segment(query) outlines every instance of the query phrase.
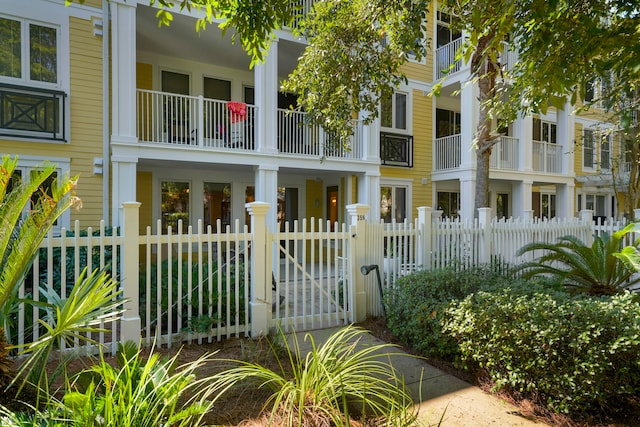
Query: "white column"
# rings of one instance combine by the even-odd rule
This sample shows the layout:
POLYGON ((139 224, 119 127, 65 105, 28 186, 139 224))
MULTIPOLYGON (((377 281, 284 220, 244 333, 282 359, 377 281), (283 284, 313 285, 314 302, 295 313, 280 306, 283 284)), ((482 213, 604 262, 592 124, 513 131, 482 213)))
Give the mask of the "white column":
POLYGON ((475 179, 471 178, 460 178, 460 218, 463 220, 471 220, 474 218, 475 190, 475 179))
POLYGON ((114 226, 119 226, 123 224, 122 213, 120 207, 123 203, 137 200, 136 193, 136 183, 137 157, 113 156, 112 161, 112 218, 114 226))
MULTIPOLYGON (((122 219, 124 241, 123 248, 123 253, 120 261, 122 274, 121 281, 122 295, 125 299, 124 308, 125 310, 121 319, 121 334, 120 338, 121 342, 132 341, 138 345, 141 337, 141 319, 139 313, 139 251, 140 249, 138 240, 139 232, 139 208, 141 204, 138 202, 126 202, 122 204, 122 219)), ((148 336, 152 336, 151 331, 147 331, 148 336)))
POLYGON ((575 205, 574 201, 575 197, 575 185, 571 183, 572 184, 556 184, 556 218, 573 218, 575 215, 575 205))
POLYGON ((277 144, 277 127, 278 119, 277 114, 278 90, 279 86, 278 77, 278 40, 273 40, 269 50, 264 59, 264 62, 256 64, 254 71, 255 99, 257 110, 257 132, 256 151, 266 153, 277 153, 278 149, 277 144))
MULTIPOLYGON (((363 150, 364 160, 380 160, 380 121, 378 117, 368 125, 364 125, 362 130, 363 140, 363 150)), ((359 120, 363 121, 368 116, 368 112, 359 112, 359 120)))
MULTIPOLYGON (((111 5, 111 83, 111 144, 137 144, 136 119, 136 2, 126 2, 122 0, 112 0, 111 5)), ((137 155, 133 154, 124 156, 114 153, 112 160, 112 175, 111 179, 112 189, 112 222, 115 227, 121 225, 120 206, 125 202, 136 201, 136 177, 137 155)))
POLYGON ((461 98, 461 168, 475 168, 476 160, 475 148, 473 150, 473 142, 476 134, 477 126, 477 122, 479 110, 477 85, 467 82, 462 83, 461 98))
POLYGON ((276 166, 263 165, 255 167, 255 200, 268 203, 271 206, 266 214, 266 223, 269 231, 274 232, 277 228, 277 214, 278 202, 277 198, 278 186, 278 172, 279 168, 276 166))
POLYGON ((111 33, 112 39, 111 54, 112 68, 112 112, 111 117, 112 139, 121 142, 137 142, 136 131, 136 2, 126 2, 122 0, 111 0, 112 29, 111 33))
POLYGON ((254 236, 251 261, 252 282, 250 299, 251 327, 251 337, 267 335, 271 316, 271 294, 270 290, 271 282, 271 272, 268 267, 270 263, 269 251, 268 232, 265 221, 265 216, 269 210, 272 210, 268 203, 258 202, 246 203, 247 210, 251 216, 251 229, 254 236))
POLYGON ((532 181, 521 181, 513 183, 512 188, 512 207, 513 217, 518 218, 527 219, 531 217, 532 211, 532 181))
POLYGON ((528 116, 523 118, 519 117, 514 122, 512 126, 513 132, 513 136, 518 139, 518 169, 524 171, 532 171, 532 156, 533 120, 531 116, 528 116))
POLYGON ((565 175, 574 175, 574 164, 573 159, 575 132, 575 117, 572 113, 572 107, 569 103, 565 103, 564 109, 557 111, 557 143, 562 146, 562 173, 565 175))
MULTIPOLYGON (((365 278, 360 270, 362 266, 367 265, 368 260, 366 256, 368 252, 366 245, 368 240, 366 234, 366 227, 365 218, 369 210, 369 206, 362 204, 354 204, 346 206, 350 221, 350 235, 354 236, 353 243, 350 247, 350 251, 349 256, 353 259, 352 266, 351 276, 354 280, 351 288, 349 294, 352 298, 351 305, 353 308, 354 317, 353 321, 361 321, 366 319, 368 313, 367 300, 367 295, 365 283, 365 278)), ((380 274, 379 269, 375 274, 380 274)), ((372 280, 378 280, 378 276, 372 280)))
POLYGON ((379 171, 375 171, 371 172, 367 172, 362 175, 358 175, 358 203, 370 206, 370 210, 368 210, 368 217, 370 221, 377 223, 380 219, 380 175, 379 171))

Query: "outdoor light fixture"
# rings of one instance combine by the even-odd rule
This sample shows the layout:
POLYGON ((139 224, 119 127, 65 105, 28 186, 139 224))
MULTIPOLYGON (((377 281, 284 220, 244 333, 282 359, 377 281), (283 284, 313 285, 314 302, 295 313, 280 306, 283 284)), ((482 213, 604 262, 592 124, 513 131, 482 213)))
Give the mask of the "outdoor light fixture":
POLYGON ((371 272, 375 270, 377 278, 380 298, 383 314, 386 318, 386 312, 383 299, 383 292, 381 279, 379 271, 379 267, 376 263, 371 265, 363 265, 360 269, 362 274, 366 276, 371 272))

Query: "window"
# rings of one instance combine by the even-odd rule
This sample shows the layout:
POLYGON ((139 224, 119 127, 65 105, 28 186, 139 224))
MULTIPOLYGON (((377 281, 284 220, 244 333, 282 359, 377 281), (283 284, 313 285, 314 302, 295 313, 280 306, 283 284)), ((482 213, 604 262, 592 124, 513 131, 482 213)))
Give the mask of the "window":
POLYGON ((246 104, 253 105, 255 104, 255 91, 254 87, 250 86, 243 86, 243 100, 246 104))
POLYGON ((407 93, 395 92, 391 97, 384 97, 381 101, 381 127, 396 130, 407 131, 407 93))
POLYGON ((437 202, 438 210, 441 210, 443 218, 455 218, 459 216, 460 206, 460 192, 437 192, 437 202))
POLYGON ((172 233, 178 232, 178 223, 182 219, 182 232, 186 234, 189 223, 189 202, 190 186, 189 182, 167 181, 161 181, 161 215, 162 233, 166 233, 170 225, 172 228, 172 233))
POLYGON ((602 139, 600 146, 600 166, 601 170, 611 170, 611 135, 607 133, 602 139))
POLYGON ((217 233, 224 232, 227 225, 231 225, 231 184, 227 183, 208 183, 204 182, 204 194, 203 198, 204 208, 204 227, 212 225, 212 231, 217 233), (217 220, 221 219, 221 229, 217 230, 217 220))
POLYGON ((436 109, 436 138, 460 134, 461 113, 442 109, 436 109))
POLYGON ((190 76, 186 74, 179 73, 167 71, 162 71, 161 75, 161 79, 162 91, 176 94, 185 95, 189 95, 190 91, 190 76))
MULTIPOLYGON (((586 194, 584 196, 585 203, 584 207, 579 207, 579 209, 585 209, 592 210, 595 217, 607 218, 606 195, 586 194)), ((581 200, 579 197, 579 203, 581 200)))
POLYGON ((436 34, 437 48, 444 46, 461 37, 461 32, 453 32, 450 28, 451 21, 451 17, 449 14, 439 11, 437 13, 437 25, 436 34))
POLYGON ((227 101, 231 101, 231 82, 229 81, 220 79, 205 77, 204 80, 204 91, 203 95, 205 98, 212 99, 227 101))
POLYGON ((583 133, 583 167, 590 169, 594 167, 595 159, 595 134, 593 130, 586 129, 583 133))
POLYGON ((510 215, 509 210, 509 193, 498 193, 496 201, 496 218, 509 218, 510 215))
POLYGON ((58 52, 59 37, 57 28, 34 23, 27 20, 19 20, 0 17, 0 135, 66 141, 65 124, 65 103, 66 93, 57 89, 60 85, 58 52))
POLYGON ((557 143, 557 128, 555 123, 543 121, 537 118, 533 118, 533 140, 538 142, 557 143))
MULTIPOLYGON (((50 175, 37 192, 32 195, 31 202, 24 209, 23 216, 27 215, 39 198, 43 195, 51 195, 52 188, 55 182, 69 170, 69 159, 51 158, 50 161, 57 165, 57 169, 50 175)), ((44 161, 43 159, 31 158, 24 156, 19 158, 17 167, 7 189, 10 192, 15 185, 19 185, 23 182, 26 184, 44 161)), ((52 229, 55 235, 59 235, 61 227, 69 228, 70 222, 70 214, 67 210, 56 221, 52 229)))
POLYGON ((380 212, 381 218, 385 223, 398 222, 404 222, 408 212, 408 187, 404 186, 384 185, 380 187, 380 212))
POLYGON ((24 83, 37 82, 57 85, 59 72, 58 57, 58 28, 33 23, 27 20, 19 20, 0 17, 0 77, 19 80, 24 83))
POLYGON ((548 194, 542 193, 541 196, 541 204, 540 202, 541 207, 540 218, 554 218, 556 214, 556 198, 555 194, 548 194))
POLYGON ((589 80, 585 85, 585 97, 584 102, 588 103, 592 103, 597 97, 600 89, 599 86, 599 79, 595 78, 589 80))

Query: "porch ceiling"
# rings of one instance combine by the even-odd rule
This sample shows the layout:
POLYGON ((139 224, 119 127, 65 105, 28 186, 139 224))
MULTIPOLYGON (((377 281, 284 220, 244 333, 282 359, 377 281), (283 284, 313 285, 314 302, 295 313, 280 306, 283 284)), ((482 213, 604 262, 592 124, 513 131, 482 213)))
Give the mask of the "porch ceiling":
MULTIPOLYGON (((151 53, 182 58, 188 60, 200 62, 210 62, 230 68, 249 69, 250 59, 240 46, 238 41, 231 43, 232 30, 223 37, 222 32, 215 23, 207 26, 206 30, 197 33, 195 29, 196 21, 194 17, 177 13, 173 13, 173 20, 170 26, 158 27, 158 20, 156 16, 157 8, 146 6, 138 4, 137 9, 137 20, 136 25, 137 37, 136 41, 138 50, 151 53)), ((279 49, 278 62, 279 77, 284 78, 293 70, 302 51, 302 46, 282 39, 279 45, 287 47, 279 49)), ((192 13, 196 17, 196 10, 192 13)))

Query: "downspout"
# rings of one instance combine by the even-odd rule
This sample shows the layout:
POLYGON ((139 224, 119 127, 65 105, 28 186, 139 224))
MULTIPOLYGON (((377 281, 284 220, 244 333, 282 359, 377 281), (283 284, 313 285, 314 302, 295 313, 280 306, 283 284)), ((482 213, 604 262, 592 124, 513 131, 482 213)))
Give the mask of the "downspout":
POLYGON ((110 36, 110 16, 108 0, 102 0, 103 24, 103 124, 103 169, 103 187, 102 191, 103 199, 102 217, 105 221, 105 225, 109 225, 113 222, 110 219, 110 168, 111 164, 110 157, 110 76, 110 57, 109 52, 110 36))

